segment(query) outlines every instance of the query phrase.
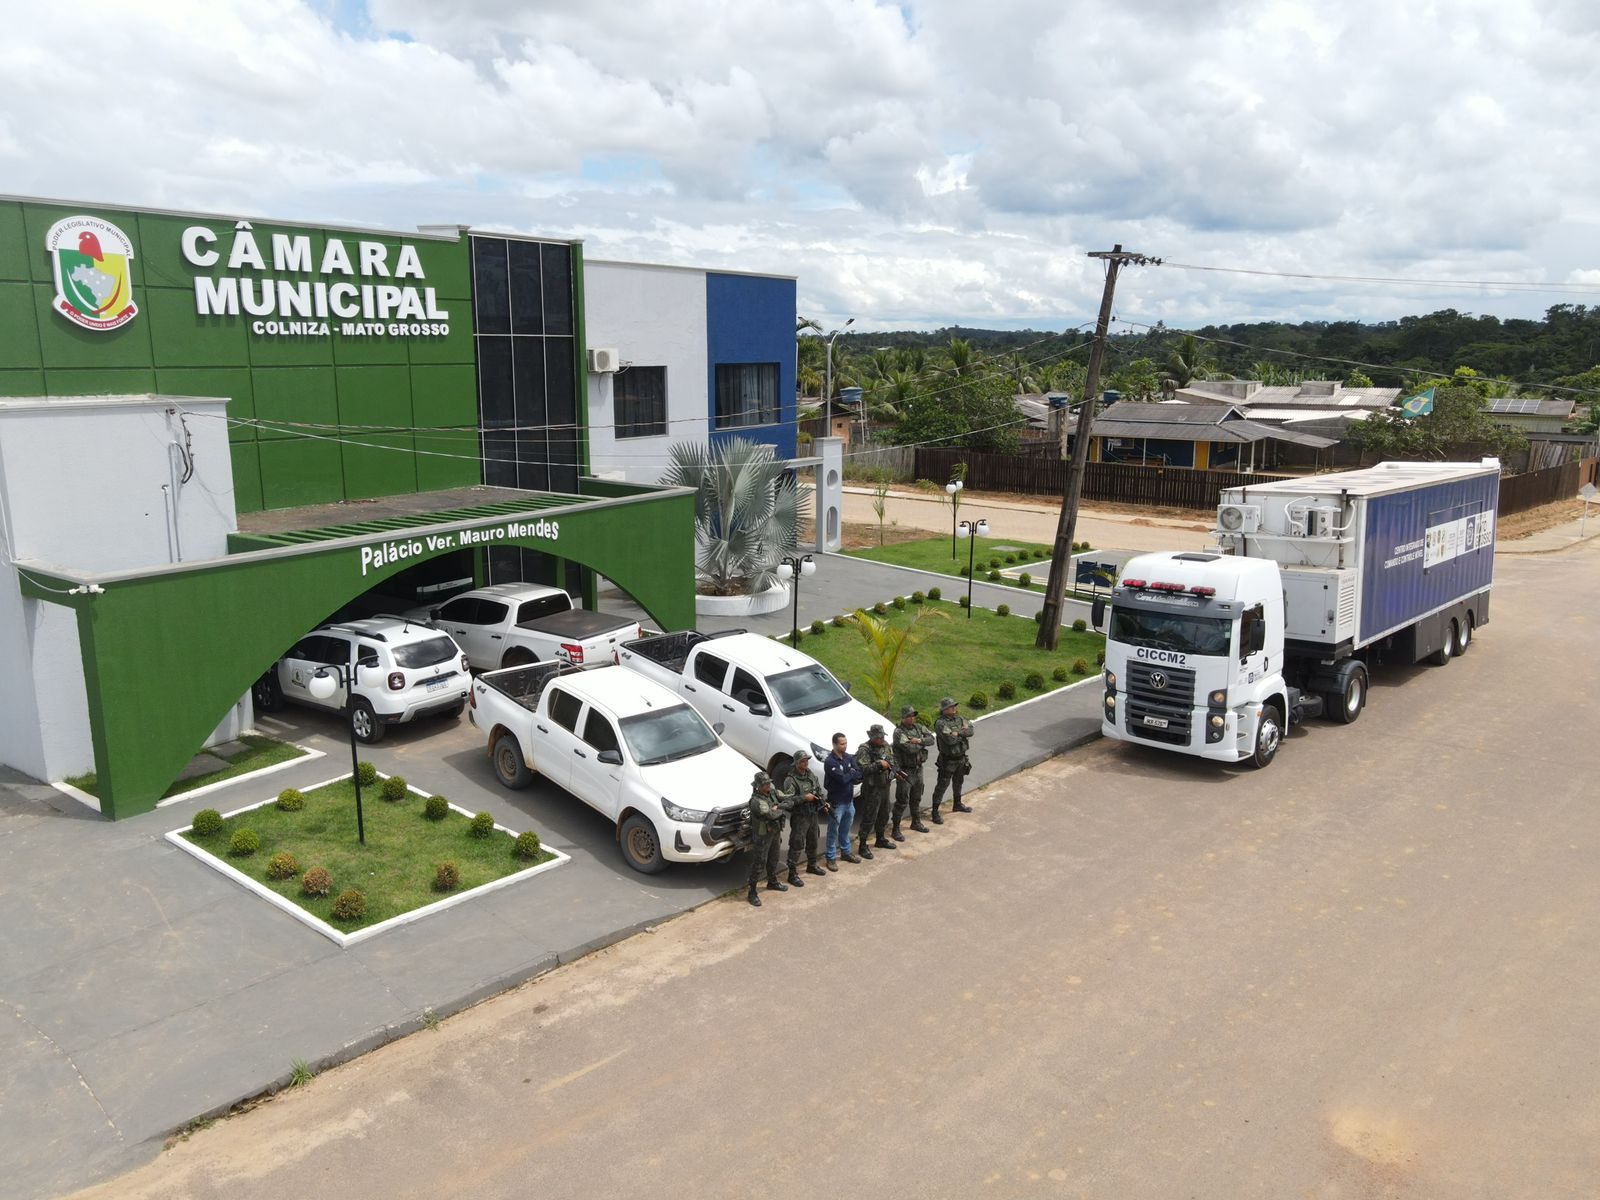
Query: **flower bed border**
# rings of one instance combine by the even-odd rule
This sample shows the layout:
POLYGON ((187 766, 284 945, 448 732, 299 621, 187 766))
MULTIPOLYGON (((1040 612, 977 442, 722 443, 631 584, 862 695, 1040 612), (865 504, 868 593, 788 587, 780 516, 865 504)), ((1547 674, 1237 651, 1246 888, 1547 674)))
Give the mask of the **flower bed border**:
MULTIPOLYGON (((181 836, 192 829, 192 822, 163 836, 166 840, 343 948, 359 943, 379 933, 411 923, 480 895, 523 880, 571 861, 571 856, 541 842, 541 848, 553 856, 549 861, 511 873, 468 890, 459 892, 377 923, 349 933, 341 931, 282 895, 235 868, 218 856, 181 836)), ((225 819, 276 803, 276 796, 223 813, 225 819)), ((299 789, 308 792, 345 781, 350 776, 342 775, 299 789)), ((470 819, 474 814, 450 802, 449 809, 470 819)), ((515 839, 519 833, 497 823, 493 827, 515 839)), ((426 799, 431 794, 408 785, 408 791, 426 799)), ((378 772, 379 779, 388 779, 388 774, 378 772)))

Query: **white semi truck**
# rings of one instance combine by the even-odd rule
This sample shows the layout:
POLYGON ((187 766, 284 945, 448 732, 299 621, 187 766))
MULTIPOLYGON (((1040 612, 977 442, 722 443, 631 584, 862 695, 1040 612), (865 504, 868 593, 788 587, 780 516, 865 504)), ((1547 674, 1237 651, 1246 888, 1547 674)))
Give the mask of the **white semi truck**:
POLYGON ((1129 560, 1109 600, 1094 602, 1094 625, 1106 634, 1102 731, 1104 736, 1216 760, 1269 765, 1289 727, 1317 714, 1350 724, 1366 704, 1369 668, 1376 662, 1445 664, 1466 649, 1489 615, 1500 466, 1488 458, 1479 464, 1387 462, 1372 468, 1229 489, 1222 493, 1214 534, 1218 551, 1146 554, 1129 560))

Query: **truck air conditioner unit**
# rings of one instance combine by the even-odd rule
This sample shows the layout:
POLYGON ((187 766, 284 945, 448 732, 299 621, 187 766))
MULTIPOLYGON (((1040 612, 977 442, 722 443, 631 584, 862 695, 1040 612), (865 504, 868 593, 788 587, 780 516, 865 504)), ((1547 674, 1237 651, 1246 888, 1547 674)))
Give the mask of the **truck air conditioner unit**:
POLYGON ((1252 534, 1259 531, 1261 520, 1261 507, 1254 505, 1240 505, 1226 504, 1218 508, 1218 525, 1222 532, 1252 534))
POLYGON ((620 363, 618 350, 608 348, 592 348, 588 351, 589 357, 589 370, 593 373, 615 373, 619 368, 620 363))

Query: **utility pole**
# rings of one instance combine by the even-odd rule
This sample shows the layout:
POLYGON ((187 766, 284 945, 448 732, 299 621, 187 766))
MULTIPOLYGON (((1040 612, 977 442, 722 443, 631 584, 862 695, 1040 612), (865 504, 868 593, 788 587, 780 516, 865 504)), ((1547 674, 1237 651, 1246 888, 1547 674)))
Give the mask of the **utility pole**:
MULTIPOLYGON (((1073 453, 1066 471, 1060 512, 1036 646, 1054 651, 1058 646, 1063 600, 1069 571, 1079 503, 1099 389, 1099 384, 1118 271, 1124 265, 1160 265, 1161 259, 1123 250, 1119 243, 1110 251, 1090 252, 1088 256, 1107 261, 1105 285, 1085 380, 1073 453)), ((1063 413, 1062 436, 1064 441, 1067 424, 1063 413)))

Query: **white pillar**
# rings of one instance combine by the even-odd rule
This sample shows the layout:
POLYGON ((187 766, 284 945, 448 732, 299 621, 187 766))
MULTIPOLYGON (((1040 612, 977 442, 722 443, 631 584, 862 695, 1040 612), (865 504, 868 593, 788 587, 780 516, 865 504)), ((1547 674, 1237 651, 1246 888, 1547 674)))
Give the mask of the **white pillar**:
POLYGON ((815 440, 815 452, 821 461, 816 471, 815 500, 815 550, 822 553, 839 551, 842 544, 842 467, 843 441, 837 437, 827 436, 815 440))

